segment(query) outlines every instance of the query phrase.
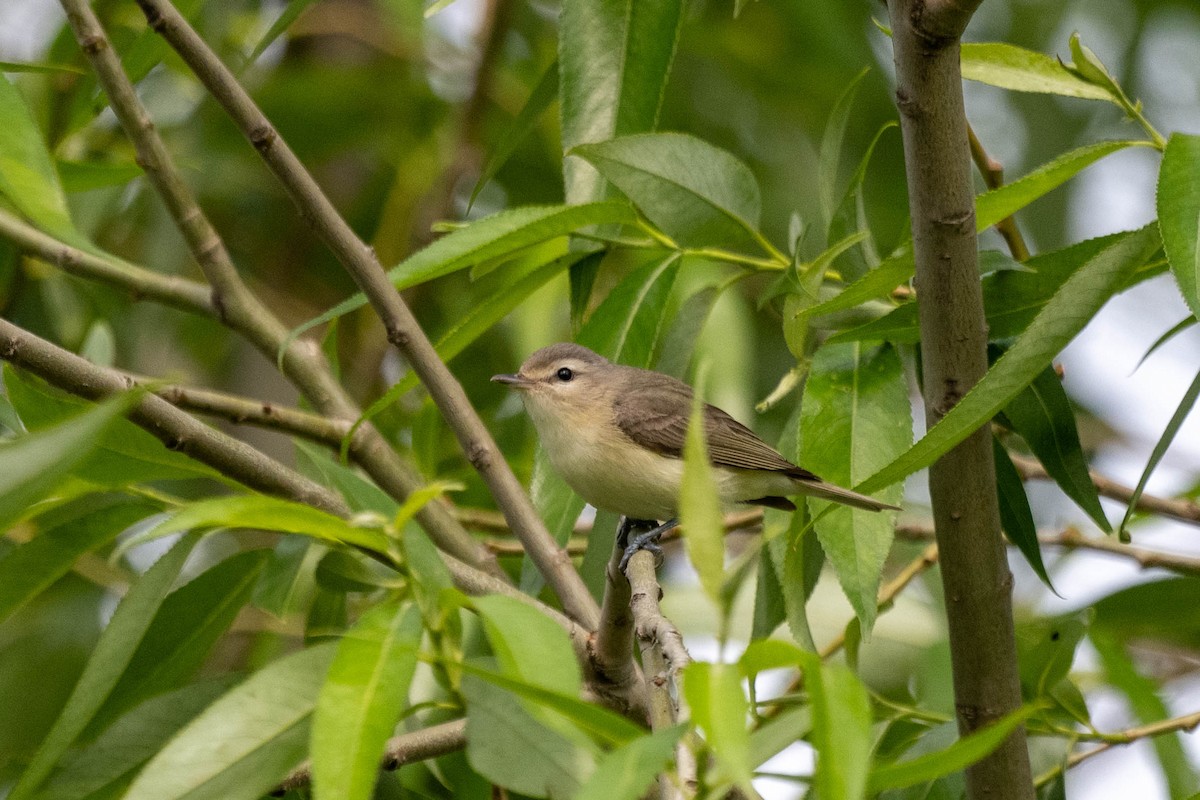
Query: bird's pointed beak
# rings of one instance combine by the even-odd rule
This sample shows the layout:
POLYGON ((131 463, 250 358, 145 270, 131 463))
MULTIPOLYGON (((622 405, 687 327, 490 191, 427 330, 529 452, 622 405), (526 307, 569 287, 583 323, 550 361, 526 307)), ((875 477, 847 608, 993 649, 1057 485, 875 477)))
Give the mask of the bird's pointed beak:
POLYGON ((515 389, 524 389, 531 385, 532 381, 518 374, 499 374, 492 376, 491 381, 498 382, 507 385, 515 389))

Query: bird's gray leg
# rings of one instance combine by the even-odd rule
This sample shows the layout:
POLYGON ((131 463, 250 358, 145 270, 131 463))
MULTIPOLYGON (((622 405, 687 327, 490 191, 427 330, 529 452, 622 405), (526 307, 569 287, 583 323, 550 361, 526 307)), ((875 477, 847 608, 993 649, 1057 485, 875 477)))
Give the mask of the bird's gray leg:
POLYGON ((638 519, 622 516, 620 522, 617 533, 616 541, 617 547, 624 549, 628 547, 630 534, 636 531, 640 531, 645 532, 657 526, 657 521, 638 519))
MULTIPOLYGON (((655 554, 657 560, 661 558, 662 552, 658 542, 664 533, 679 525, 679 518, 674 518, 635 536, 625 548, 623 556, 618 568, 624 573, 629 561, 636 552, 645 549, 655 554)), ((624 541, 619 538, 618 542, 624 541)))

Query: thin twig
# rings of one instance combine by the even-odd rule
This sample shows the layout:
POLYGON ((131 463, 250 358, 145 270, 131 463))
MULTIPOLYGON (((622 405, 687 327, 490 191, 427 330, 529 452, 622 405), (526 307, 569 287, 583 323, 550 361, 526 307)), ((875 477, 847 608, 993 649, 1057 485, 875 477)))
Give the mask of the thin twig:
POLYGON ((1200 726, 1200 712, 1194 712, 1186 715, 1132 728, 1113 734, 1106 734, 1108 741, 1092 749, 1072 753, 1065 762, 1045 772, 1036 778, 1035 785, 1040 787, 1050 782, 1064 771, 1112 748, 1127 745, 1143 739, 1176 732, 1191 732, 1200 726))
MULTIPOLYGON (((681 671, 692 661, 678 629, 662 612, 659 603, 661 589, 656 576, 654 553, 642 549, 633 555, 626 568, 634 630, 640 645, 647 684, 650 726, 655 732, 675 725, 680 713, 673 696, 681 671)), ((679 777, 684 786, 694 786, 696 778, 694 759, 685 741, 681 740, 676 752, 679 777)), ((665 773, 659 776, 660 795, 665 800, 678 800, 686 795, 665 773)))
MULTIPOLYGON (((1039 533, 1038 540, 1040 545, 1075 550, 1081 549, 1106 553, 1134 561, 1143 569, 1159 568, 1185 575, 1200 576, 1200 558, 1162 552, 1123 544, 1108 537, 1089 537, 1072 526, 1061 531, 1049 533, 1039 533)), ((930 526, 907 525, 896 527, 896 537, 914 541, 927 541, 933 538, 933 530, 930 526)))
MULTIPOLYGON (((1192 524, 1200 525, 1200 505, 1188 499, 1167 499, 1143 493, 1136 504, 1137 510, 1156 514, 1192 524)), ((1095 472, 1089 472, 1090 477, 1100 495, 1128 504, 1133 496, 1133 489, 1095 472)), ((1023 480, 1050 480, 1050 476, 1039 462, 1033 459, 1010 453, 1012 460, 1023 480)))
MULTIPOLYGON (((170 155, 87 0, 60 0, 82 49, 88 55, 118 119, 136 149, 138 159, 212 288, 212 306, 221 320, 246 337, 268 357, 273 357, 287 337, 287 329, 242 281, 222 239, 199 206, 170 155)), ((285 352, 282 362, 284 373, 322 411, 332 417, 354 421, 361 413, 334 377, 319 348, 292 346, 285 352)), ((360 436, 357 454, 365 469, 390 493, 402 500, 424 484, 417 472, 404 463, 373 427, 360 436)), ((465 532, 439 504, 429 504, 419 513, 419 519, 440 548, 503 577, 494 556, 465 532)))
MULTIPOLYGON (((968 122, 967 130, 972 158, 986 185, 991 189, 996 189, 1004 185, 1003 165, 988 154, 972 127, 968 122)), ((1030 256, 1030 252, 1013 215, 1009 215, 994 225, 995 229, 1004 239, 1014 259, 1020 262, 1026 261, 1030 256)))
MULTIPOLYGON (((380 765, 381 769, 394 770, 406 764, 438 757, 463 749, 466 744, 466 721, 460 719, 431 726, 427 728, 398 735, 388 740, 380 765)), ((290 773, 271 794, 279 797, 287 792, 308 785, 311 781, 311 763, 306 761, 290 773)))
POLYGON ((310 174, 231 73, 179 12, 167 0, 137 0, 151 28, 160 34, 186 62, 263 158, 307 219, 358 284, 385 325, 388 340, 401 352, 432 396, 473 467, 481 474, 530 556, 571 617, 593 630, 599 622, 599 609, 565 551, 556 544, 455 377, 440 358, 405 302, 390 282, 373 251, 354 233, 310 174))

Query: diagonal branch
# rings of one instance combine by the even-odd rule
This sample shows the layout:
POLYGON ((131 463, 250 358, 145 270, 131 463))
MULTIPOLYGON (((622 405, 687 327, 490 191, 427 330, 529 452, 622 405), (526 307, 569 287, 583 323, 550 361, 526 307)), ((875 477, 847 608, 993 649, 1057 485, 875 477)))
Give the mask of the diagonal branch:
POLYGON ((137 0, 151 28, 163 36, 189 66, 257 150, 310 223, 361 288, 385 326, 388 339, 401 352, 430 393, 468 459, 484 479, 529 554, 571 617, 593 630, 598 623, 599 609, 565 552, 554 541, 460 385, 438 355, 396 289, 392 286, 372 249, 355 234, 292 151, 228 69, 168 0, 137 0))
MULTIPOLYGON (((287 337, 287 328, 243 283, 221 238, 196 201, 170 155, 87 0, 60 0, 75 35, 96 71, 119 122, 135 146, 138 159, 212 287, 211 306, 222 321, 246 337, 271 359, 287 337)), ((288 348, 281 362, 284 372, 321 411, 335 418, 356 420, 361 413, 336 380, 318 349, 297 345, 288 348)), ((359 459, 385 490, 402 500, 424 483, 412 468, 405 464, 373 427, 360 437, 359 459)), ((439 505, 428 505, 418 517, 440 548, 502 577, 494 555, 475 540, 439 505)))
POLYGON ((1035 782, 1038 787, 1044 786, 1062 773, 1064 769, 1073 767, 1112 748, 1127 745, 1144 739, 1177 732, 1190 732, 1200 727, 1200 712, 1193 713, 1132 728, 1113 734, 1106 734, 1106 740, 1103 744, 1088 750, 1076 752, 1067 757, 1065 763, 1059 765, 1038 776, 1035 782))
MULTIPOLYGON (((971 154, 974 162, 989 189, 997 189, 1004 184, 1003 165, 989 155, 972 127, 968 124, 967 129, 971 154)), ((1031 254, 1013 215, 1011 214, 993 226, 1005 241, 1013 258, 1021 262, 1028 260, 1031 254)))

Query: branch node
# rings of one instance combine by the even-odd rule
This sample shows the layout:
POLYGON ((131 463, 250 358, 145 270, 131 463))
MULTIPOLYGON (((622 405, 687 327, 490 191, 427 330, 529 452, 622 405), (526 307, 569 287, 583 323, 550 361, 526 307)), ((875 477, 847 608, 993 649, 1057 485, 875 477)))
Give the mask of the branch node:
POLYGON ((250 131, 248 137, 252 145, 260 152, 265 153, 271 149, 278 137, 277 133, 273 126, 269 124, 264 123, 257 126, 250 131))
POLYGON ((80 38, 80 45, 83 50, 90 55, 98 53, 107 48, 107 40, 105 36, 101 34, 91 34, 80 38))

